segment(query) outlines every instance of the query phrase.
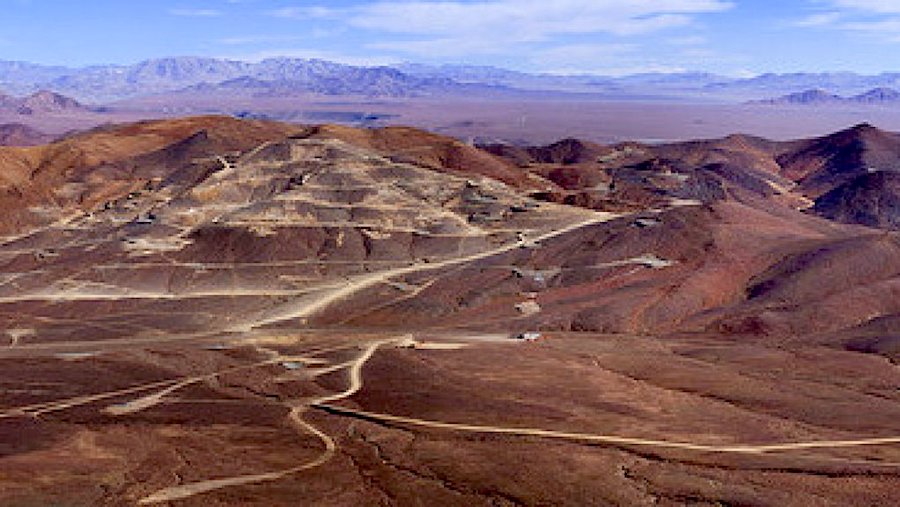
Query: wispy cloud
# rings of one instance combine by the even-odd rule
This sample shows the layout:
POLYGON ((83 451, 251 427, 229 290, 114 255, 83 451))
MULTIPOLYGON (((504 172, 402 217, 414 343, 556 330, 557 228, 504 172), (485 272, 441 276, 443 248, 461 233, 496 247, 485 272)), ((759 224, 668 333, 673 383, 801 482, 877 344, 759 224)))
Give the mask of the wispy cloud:
POLYGON ((831 0, 831 4, 838 8, 850 9, 875 13, 888 14, 900 14, 900 2, 893 0, 831 0))
POLYGON ((221 11, 214 9, 205 9, 183 8, 175 8, 167 10, 169 14, 174 16, 189 17, 218 17, 222 15, 221 11))
POLYGON ((349 16, 349 22, 358 27, 395 33, 432 35, 477 34, 497 30, 505 32, 514 31, 535 38, 543 38, 550 35, 594 33, 633 34, 652 31, 689 22, 693 14, 722 11, 731 7, 732 3, 719 0, 666 0, 631 2, 623 2, 616 0, 557 0, 552 2, 532 0, 494 0, 468 3, 451 1, 441 2, 414 1, 408 2, 387 1, 362 7, 349 16))
POLYGON ((844 16, 838 12, 823 12, 809 15, 796 21, 791 25, 798 27, 820 27, 833 25, 844 16))
POLYGON ((894 0, 817 0, 812 3, 824 11, 813 13, 806 17, 795 21, 792 26, 804 28, 828 28, 861 35, 890 42, 900 42, 900 1, 894 0))
POLYGON ((219 39, 215 42, 224 45, 234 46, 279 43, 294 42, 306 39, 307 37, 303 36, 281 35, 247 35, 243 36, 236 36, 219 39))
POLYGON ((724 0, 641 0, 624 2, 620 0, 497 0, 463 1, 387 0, 379 2, 341 9, 324 6, 289 7, 269 12, 272 16, 294 19, 329 19, 356 29, 383 34, 380 40, 370 43, 369 47, 413 54, 445 57, 514 52, 524 44, 551 42, 560 37, 603 34, 614 37, 627 37, 690 25, 698 14, 722 12, 735 6, 732 2, 724 0))
POLYGON ((844 23, 840 25, 841 29, 873 37, 891 42, 900 42, 900 17, 892 17, 892 18, 876 21, 860 21, 844 23))
POLYGON ((600 75, 622 75, 647 72, 679 72, 685 70, 681 67, 676 65, 663 65, 650 61, 643 61, 640 57, 640 47, 635 44, 564 44, 550 47, 532 52, 530 59, 532 64, 541 71, 548 74, 565 75, 591 74, 600 75))
POLYGON ((337 16, 342 11, 322 6, 308 6, 306 7, 287 7, 274 10, 268 12, 271 16, 288 19, 319 19, 337 16))
POLYGON ((671 74, 687 72, 689 69, 679 66, 651 63, 637 64, 629 66, 618 66, 598 67, 584 68, 586 67, 557 68, 544 71, 543 73, 554 75, 580 75, 607 76, 618 77, 631 75, 652 73, 671 74))
POLYGON ((532 54, 532 61, 542 67, 549 67, 553 66, 570 68, 575 67, 587 61, 599 62, 612 60, 635 52, 638 46, 631 44, 565 44, 551 47, 537 51, 532 54))
POLYGON ((257 62, 268 59, 277 58, 317 59, 357 66, 380 66, 391 65, 399 63, 399 59, 393 57, 374 54, 365 56, 356 56, 335 52, 304 48, 278 48, 237 54, 219 55, 219 57, 230 60, 236 60, 250 62, 257 62))
POLYGON ((703 45, 708 43, 707 38, 701 35, 686 35, 688 36, 674 37, 667 39, 667 43, 677 46, 698 46, 703 45))

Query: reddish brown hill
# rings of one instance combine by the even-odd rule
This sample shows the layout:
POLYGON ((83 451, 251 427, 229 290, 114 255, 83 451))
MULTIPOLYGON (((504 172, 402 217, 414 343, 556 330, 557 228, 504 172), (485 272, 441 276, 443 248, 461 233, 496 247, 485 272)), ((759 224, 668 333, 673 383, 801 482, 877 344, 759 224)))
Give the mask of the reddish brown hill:
POLYGON ((775 160, 775 156, 785 149, 783 144, 752 136, 742 135, 734 135, 721 139, 687 142, 664 145, 653 148, 654 153, 659 157, 677 160, 692 166, 699 166, 715 164, 723 164, 739 166, 750 169, 776 174, 780 171, 780 167, 775 160))
MULTIPOLYGON (((486 150, 536 174, 560 187, 543 193, 545 199, 599 209, 612 209, 612 203, 653 203, 660 195, 699 200, 705 202, 729 198, 765 206, 772 204, 800 209, 809 208, 816 199, 869 173, 900 171, 900 134, 886 132, 865 124, 819 138, 788 142, 777 142, 746 135, 733 135, 725 138, 658 145, 627 144, 605 147, 570 139, 544 147, 520 148, 500 145, 486 146, 486 150)), ((893 209, 892 176, 879 176, 860 180, 823 200, 815 211, 823 216, 850 223, 859 223, 878 227, 891 226, 893 209), (835 207, 848 209, 838 212, 835 207)))
POLYGON ((565 165, 592 162, 596 162, 598 157, 608 152, 608 149, 600 145, 572 138, 568 138, 543 147, 536 147, 527 149, 534 162, 565 165))
POLYGON ((775 155, 785 148, 782 144, 749 136, 735 135, 724 139, 660 145, 629 143, 605 147, 570 139, 548 146, 514 150, 495 146, 488 149, 520 164, 525 159, 530 170, 562 188, 542 194, 549 200, 598 209, 627 209, 661 202, 671 197, 709 202, 730 198, 748 201, 761 199, 793 204, 803 196, 791 194, 793 182, 779 175, 780 167, 775 160, 775 155))
POLYGON ((621 144, 594 153, 572 140, 547 150, 543 163, 524 151, 490 153, 413 129, 302 128, 283 124, 205 117, 104 127, 34 148, 0 148, 1 225, 11 235, 0 244, 0 505, 133 505, 137 504, 254 505, 404 505, 896 505, 900 396, 895 363, 900 342, 900 233, 842 224, 797 209, 791 188, 770 164, 795 147, 744 137, 667 146, 621 144), (538 201, 530 183, 552 187, 543 197, 575 206, 538 201))
MULTIPOLYGON (((839 330, 854 325, 872 308, 862 304, 843 315, 830 313, 818 323, 805 314, 795 329, 765 320, 766 311, 774 300, 790 308, 819 309, 815 283, 833 261, 835 278, 821 288, 831 306, 842 290, 862 290, 870 284, 896 277, 896 245, 843 239, 846 231, 825 221, 787 209, 781 216, 729 200, 716 202, 709 207, 689 206, 658 214, 648 213, 586 229, 546 242, 539 251, 520 250, 479 263, 431 285, 414 298, 404 298, 389 306, 377 305, 371 314, 362 310, 364 300, 348 301, 346 306, 336 306, 333 318, 344 319, 353 307, 354 325, 388 325, 400 321, 424 326, 438 321, 451 326, 504 326, 513 318, 517 329, 562 329, 582 332, 633 333, 704 332, 709 329, 736 335, 784 334, 801 335, 805 329, 839 330), (529 293, 534 293, 541 313, 521 317, 513 307, 529 293), (828 258, 809 253, 818 260, 814 267, 802 261, 812 245, 838 251, 828 258), (798 256, 799 271, 778 267, 785 257, 798 256), (767 297, 762 296, 764 281, 772 281, 767 297), (877 265, 867 266, 867 258, 874 259, 877 265)), ((875 315, 900 312, 900 308, 888 297, 875 315)), ((872 291, 885 297, 890 291, 885 287, 872 291)))
MULTIPOLYGON (((585 207, 634 212, 643 210, 646 214, 548 245, 545 259, 530 258, 533 270, 558 274, 547 278, 547 310, 541 324, 569 329, 656 332, 713 327, 739 332, 775 326, 760 316, 771 298, 798 301, 810 307, 809 294, 780 291, 788 296, 767 296, 761 290, 775 282, 804 287, 797 276, 773 267, 788 255, 801 255, 811 244, 828 245, 856 234, 823 220, 801 214, 780 200, 782 179, 767 170, 774 154, 786 146, 744 136, 666 146, 627 144, 602 149, 570 140, 528 153, 544 153, 547 163, 532 157, 526 167, 454 140, 409 128, 363 129, 329 126, 306 128, 217 117, 203 117, 101 128, 42 147, 4 150, 7 193, 2 202, 10 212, 9 232, 22 224, 46 223, 35 207, 51 203, 50 211, 92 210, 107 201, 144 188, 150 181, 188 191, 223 167, 217 156, 240 157, 248 164, 290 163, 304 145, 299 140, 340 140, 362 151, 438 173, 484 176, 513 184, 509 191, 531 191, 535 182, 554 183, 561 197, 543 195, 549 200, 585 207), (591 278, 596 273, 628 273, 635 267, 649 270, 634 281, 627 274, 624 286, 591 278), (657 276, 654 258, 672 265, 657 276), (745 319, 742 298, 749 296, 751 319, 745 319), (764 281, 755 280, 765 270, 773 271, 764 281), (741 311, 720 313, 735 304, 741 311), (662 214, 674 202, 677 208, 662 214)), ((482 311, 490 318, 494 310, 462 295, 481 282, 482 272, 471 272, 434 286, 438 296, 426 292, 407 303, 445 308, 451 321, 478 322, 482 311), (466 310, 454 307, 463 301, 466 310)), ((471 207, 465 225, 451 224, 476 231, 486 223, 503 221, 531 209, 512 199, 497 200, 495 195, 474 185, 461 191, 459 199, 471 207)), ((254 202, 302 184, 303 176, 273 181, 271 186, 245 196, 239 184, 225 194, 213 184, 201 192, 190 192, 182 206, 217 205, 225 197, 247 201, 249 211, 271 205, 254 202)), ((271 248, 267 236, 245 231, 225 231, 214 225, 207 236, 190 237, 209 251, 224 237, 235 238, 234 248, 265 252, 271 248)), ((864 240, 839 249, 842 254, 827 260, 856 271, 864 261, 846 252, 869 252, 873 246, 864 240)), ((296 238, 316 237, 326 249, 333 232, 323 230, 298 233, 296 238)), ((513 283, 498 278, 497 290, 528 291, 528 284, 513 283)), ((372 241, 354 233, 343 236, 364 245, 353 256, 366 255, 372 241)), ((796 261, 815 279, 823 270, 804 260, 796 261)), ((405 260, 416 256, 415 239, 400 256, 405 260)), ((857 274, 849 288, 871 281, 857 274)), ((507 264, 517 264, 521 252, 510 253, 507 264)), ((401 309, 382 309, 374 321, 401 309)), ((366 196, 352 194, 350 205, 366 196)), ((847 325, 849 321, 837 319, 835 326, 847 325)))
POLYGON ((484 151, 451 138, 408 127, 389 127, 377 129, 357 129, 334 125, 326 125, 310 128, 305 135, 311 138, 327 138, 338 139, 355 146, 376 151, 394 161, 408 163, 437 170, 449 170, 464 174, 475 174, 498 180, 517 188, 542 188, 530 178, 527 173, 511 163, 494 156, 484 151))
POLYGON ((484 144, 478 146, 481 150, 509 161, 520 167, 526 167, 534 162, 533 156, 529 153, 529 148, 510 144, 484 144))
MULTIPOLYGON (((75 208, 88 210, 103 202, 145 186, 150 178, 164 175, 134 171, 137 166, 147 168, 148 164, 135 164, 136 157, 154 155, 147 161, 155 163, 149 167, 161 168, 168 157, 179 156, 178 144, 201 133, 205 144, 203 148, 189 151, 189 156, 200 157, 250 149, 268 140, 281 138, 299 132, 299 127, 269 122, 236 120, 231 118, 210 116, 171 120, 142 122, 128 125, 104 127, 65 138, 48 145, 22 148, 0 148, 0 208, 8 215, 0 225, 0 232, 9 233, 29 225, 35 225, 71 214, 75 208)), ((177 160, 175 165, 185 161, 177 160)))
POLYGON ((782 168, 782 174, 799 183, 799 189, 809 197, 815 199, 861 175, 872 170, 896 171, 900 169, 900 134, 885 132, 867 124, 862 124, 835 134, 794 144, 791 150, 779 156, 777 160, 782 168))
POLYGON ((900 230, 900 172, 889 172, 881 171, 862 175, 830 191, 817 199, 812 211, 823 217, 845 223, 852 223, 887 229, 900 230))
POLYGON ((753 278, 747 285, 747 300, 726 311, 728 315, 719 321, 717 329, 728 333, 774 336, 790 336, 821 341, 820 333, 832 333, 832 342, 839 343, 844 332, 864 323, 900 314, 900 300, 896 296, 900 283, 900 239, 894 235, 875 234, 818 241, 779 260, 753 278))

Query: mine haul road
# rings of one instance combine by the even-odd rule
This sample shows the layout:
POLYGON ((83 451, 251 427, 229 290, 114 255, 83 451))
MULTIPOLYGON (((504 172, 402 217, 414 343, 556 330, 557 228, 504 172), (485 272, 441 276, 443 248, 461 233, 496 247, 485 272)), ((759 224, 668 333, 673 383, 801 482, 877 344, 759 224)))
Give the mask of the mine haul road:
MULTIPOLYGON (((300 433, 315 435, 322 443, 323 449, 315 459, 285 470, 207 480, 164 488, 141 499, 138 503, 146 505, 179 500, 230 487, 273 481, 326 464, 336 453, 337 445, 333 438, 303 419, 303 414, 312 407, 334 415, 358 418, 386 424, 401 425, 452 431, 544 438, 584 443, 599 443, 626 447, 633 446, 711 453, 724 453, 748 455, 816 449, 829 449, 866 446, 891 445, 900 443, 900 436, 856 439, 791 442, 762 445, 720 445, 636 438, 602 434, 577 433, 546 429, 505 427, 430 420, 372 412, 340 406, 333 403, 352 397, 364 387, 363 368, 382 346, 402 344, 410 339, 406 336, 368 343, 354 360, 326 368, 330 372, 348 369, 348 386, 343 392, 302 400, 285 400, 281 403, 290 408, 289 418, 300 433)), ((311 316, 339 301, 396 277, 461 265, 509 252, 519 248, 527 248, 578 229, 612 220, 624 215, 594 213, 589 218, 559 229, 482 252, 466 256, 386 270, 358 277, 340 286, 320 291, 315 299, 245 323, 232 331, 246 331, 266 325, 311 316)), ((229 372, 254 368, 292 359, 277 355, 269 360, 208 374, 181 378, 92 395, 0 410, 0 418, 19 417, 37 417, 43 414, 99 401, 153 390, 157 391, 122 404, 105 408, 105 414, 115 416, 137 412, 164 402, 167 396, 186 386, 212 379, 229 372)), ((674 202, 673 206, 689 205, 674 202)))
POLYGON ((371 412, 338 406, 331 403, 352 397, 364 387, 363 368, 381 346, 404 343, 408 337, 371 342, 357 358, 346 364, 348 371, 348 386, 345 391, 312 399, 292 407, 290 418, 300 428, 318 437, 324 444, 324 451, 314 460, 296 467, 275 472, 204 481, 176 486, 158 491, 142 499, 139 503, 146 505, 182 499, 228 487, 251 484, 275 480, 322 465, 335 455, 338 446, 332 438, 301 418, 302 413, 310 407, 319 409, 331 414, 347 416, 381 423, 485 434, 501 434, 514 436, 548 438, 583 443, 600 443, 628 447, 637 446, 711 453, 742 454, 758 454, 815 449, 826 449, 899 444, 900 436, 851 440, 831 440, 796 442, 761 445, 716 445, 625 437, 613 435, 576 433, 553 430, 479 425, 428 420, 371 412))

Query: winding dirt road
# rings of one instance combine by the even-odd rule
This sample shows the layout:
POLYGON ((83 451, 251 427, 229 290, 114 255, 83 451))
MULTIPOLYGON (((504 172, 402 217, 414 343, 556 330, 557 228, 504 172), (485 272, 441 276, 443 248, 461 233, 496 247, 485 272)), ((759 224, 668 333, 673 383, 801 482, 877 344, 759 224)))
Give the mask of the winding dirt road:
POLYGON ((363 388, 362 368, 381 346, 393 343, 401 343, 409 337, 402 337, 372 342, 366 347, 360 355, 351 362, 343 363, 348 369, 348 387, 342 392, 319 397, 298 403, 292 407, 289 417, 293 424, 304 433, 309 433, 319 438, 324 446, 322 453, 314 460, 289 469, 261 474, 256 474, 209 480, 162 489, 140 500, 139 504, 146 505, 183 499, 224 488, 278 480, 296 473, 323 465, 335 455, 337 446, 333 438, 303 419, 302 415, 308 408, 351 397, 363 388))
POLYGON ((101 401, 149 391, 155 389, 161 390, 122 404, 106 407, 103 411, 109 415, 122 415, 135 412, 149 408, 163 401, 165 396, 190 385, 214 379, 227 374, 284 362, 309 360, 311 356, 346 349, 347 345, 332 347, 315 349, 305 352, 303 356, 274 356, 264 361, 228 368, 207 374, 159 381, 101 393, 87 395, 4 409, 0 410, 0 419, 18 417, 35 417, 48 413, 56 412, 101 401))
MULTIPOLYGON (((381 347, 408 341, 407 336, 370 342, 354 360, 327 367, 329 372, 347 369, 348 385, 344 391, 304 400, 288 400, 283 403, 290 408, 288 418, 300 434, 316 436, 322 443, 322 450, 315 459, 284 470, 213 479, 161 489, 141 499, 139 504, 147 505, 184 499, 225 488, 279 480, 291 475, 326 464, 337 453, 337 445, 333 438, 304 419, 304 414, 312 407, 330 414, 392 424, 444 430, 486 434, 499 434, 626 446, 638 446, 712 453, 757 454, 815 449, 827 449, 900 444, 900 436, 874 438, 777 443, 764 445, 721 445, 635 438, 612 435, 579 433, 537 428, 516 428, 429 420, 353 409, 333 404, 359 392, 364 387, 363 368, 381 347)), ((258 317, 231 331, 247 331, 270 324, 311 316, 344 299, 397 277, 462 265, 531 246, 585 227, 609 221, 622 215, 597 213, 584 220, 556 230, 474 254, 426 264, 398 267, 356 277, 337 287, 325 288, 314 294, 316 298, 287 305, 274 312, 258 317)), ((265 361, 208 374, 163 381, 110 392, 78 397, 0 411, 0 418, 33 416, 126 395, 157 391, 121 405, 108 407, 104 410, 111 415, 127 414, 146 409, 164 401, 166 396, 186 386, 211 379, 228 372, 257 367, 291 359, 279 356, 265 361)), ((226 170, 230 166, 223 160, 226 170)))
POLYGON ((306 302, 230 330, 236 332, 249 331, 255 328, 294 319, 310 317, 338 301, 399 276, 421 273, 464 264, 488 258, 522 248, 531 247, 539 243, 585 227, 610 221, 624 215, 602 212, 592 212, 590 218, 543 234, 523 241, 519 241, 467 256, 453 258, 426 264, 419 264, 381 271, 351 279, 343 286, 325 293, 311 302, 306 302))
POLYGON ((332 402, 349 398, 361 390, 364 384, 362 371, 365 365, 381 347, 391 344, 400 345, 409 341, 409 336, 371 342, 354 361, 335 366, 346 366, 348 370, 348 387, 342 392, 309 400, 294 406, 289 417, 297 427, 316 436, 323 442, 324 448, 321 454, 314 460, 296 467, 280 471, 204 481, 167 488, 156 492, 142 499, 139 504, 145 505, 178 500, 229 487, 278 480, 290 475, 325 464, 336 454, 337 446, 332 438, 302 418, 302 414, 310 407, 319 409, 331 414, 391 424, 484 434, 496 434, 557 439, 578 442, 599 443, 623 446, 638 446, 715 453, 748 454, 758 454, 816 449, 823 449, 900 444, 900 436, 849 440, 830 440, 754 445, 718 445, 625 437, 613 435, 579 433, 533 428, 516 428, 436 421, 371 412, 333 405, 332 402))
POLYGON ((367 420, 400 425, 486 434, 502 434, 529 437, 537 437, 559 439, 572 441, 602 443, 627 446, 640 446, 716 453, 757 454, 798 450, 823 449, 900 444, 900 436, 852 440, 830 440, 760 445, 717 445, 623 437, 611 435, 577 433, 552 430, 527 428, 515 428, 434 421, 359 410, 324 403, 320 403, 313 406, 333 414, 348 416, 367 420))

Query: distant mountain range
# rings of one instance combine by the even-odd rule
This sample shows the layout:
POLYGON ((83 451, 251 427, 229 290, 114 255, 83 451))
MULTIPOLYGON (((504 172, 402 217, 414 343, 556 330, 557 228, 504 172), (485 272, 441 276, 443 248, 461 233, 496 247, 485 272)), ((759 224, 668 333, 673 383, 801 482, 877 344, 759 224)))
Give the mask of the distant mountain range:
MULTIPOLYGON (((45 89, 88 103, 106 103, 175 92, 192 92, 276 96, 309 93, 327 95, 359 95, 373 97, 416 97, 452 94, 541 92, 590 94, 610 99, 629 100, 637 99, 742 102, 773 96, 797 96, 793 100, 823 102, 842 96, 866 95, 871 90, 900 88, 900 73, 886 73, 870 76, 847 73, 766 74, 750 78, 736 78, 701 72, 670 73, 647 73, 622 76, 534 74, 487 66, 402 64, 376 67, 353 66, 317 59, 271 58, 256 63, 203 57, 174 57, 148 60, 131 65, 102 65, 79 68, 39 65, 23 62, 0 61, 0 91, 16 95, 27 95, 45 89), (829 99, 826 94, 812 91, 830 89, 836 96, 829 99)), ((874 95, 872 102, 887 102, 874 95)))
POLYGON ((533 74, 486 66, 456 65, 445 65, 435 66, 407 63, 395 66, 401 71, 421 77, 440 77, 463 83, 477 83, 529 90, 550 90, 595 93, 599 92, 629 94, 641 94, 692 90, 696 91, 713 84, 731 81, 726 77, 709 73, 695 72, 673 73, 645 73, 616 77, 597 75, 571 75, 533 74))
POLYGON ((751 104, 772 105, 821 105, 844 104, 900 104, 900 92, 892 88, 879 87, 857 95, 845 97, 819 89, 814 89, 786 95, 776 98, 757 101, 751 101, 751 104))
POLYGON ((590 75, 562 76, 543 74, 531 74, 490 67, 445 65, 441 66, 431 66, 416 64, 404 64, 396 67, 402 71, 421 77, 441 77, 460 82, 486 83, 521 89, 562 91, 605 94, 613 97, 626 98, 652 97, 744 102, 769 96, 794 94, 801 90, 827 89, 842 95, 864 95, 881 90, 900 88, 900 72, 888 72, 876 75, 864 75, 843 72, 827 73, 817 73, 765 74, 749 78, 737 78, 702 72, 660 73, 646 73, 615 77, 590 75))
POLYGON ((102 103, 131 98, 178 91, 220 91, 235 92, 246 90, 275 94, 305 92, 329 95, 410 96, 425 95, 450 89, 456 84, 445 79, 413 76, 389 67, 358 67, 320 60, 277 58, 254 63, 207 58, 180 57, 149 60, 128 66, 99 66, 76 69, 45 67, 19 62, 0 62, 0 89, 20 94, 42 89, 52 90, 87 102, 102 103))
POLYGON ((346 67, 296 76, 273 76, 268 79, 244 76, 216 83, 205 82, 179 90, 175 93, 194 93, 236 95, 249 95, 255 97, 288 97, 306 93, 337 96, 348 95, 379 97, 418 97, 442 94, 450 94, 477 88, 483 90, 490 87, 485 85, 458 83, 442 78, 422 78, 408 75, 391 68, 346 67))

